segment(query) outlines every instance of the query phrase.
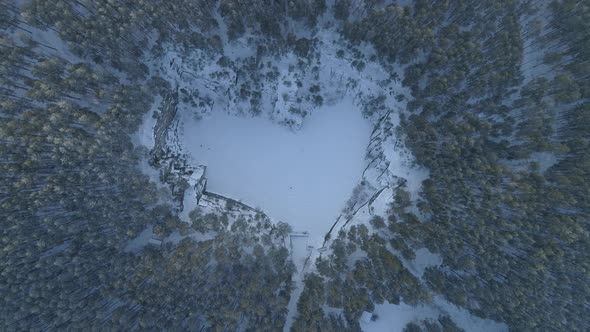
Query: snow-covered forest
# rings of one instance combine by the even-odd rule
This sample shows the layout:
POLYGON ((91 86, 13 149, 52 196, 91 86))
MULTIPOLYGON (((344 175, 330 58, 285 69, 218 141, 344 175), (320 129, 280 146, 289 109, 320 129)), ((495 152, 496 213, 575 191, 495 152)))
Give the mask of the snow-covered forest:
POLYGON ((586 331, 590 329, 590 181, 590 3, 577 0, 487 0, 483 1, 311 0, 5 0, 0 3, 0 258, 0 330, 352 331, 586 331))

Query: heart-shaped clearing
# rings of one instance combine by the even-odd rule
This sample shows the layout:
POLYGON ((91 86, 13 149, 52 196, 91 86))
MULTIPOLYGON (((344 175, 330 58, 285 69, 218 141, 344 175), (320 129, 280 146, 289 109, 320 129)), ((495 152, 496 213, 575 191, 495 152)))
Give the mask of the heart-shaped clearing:
POLYGON ((252 206, 259 207, 272 217, 290 224, 295 231, 308 231, 314 246, 323 237, 337 217, 358 180, 365 164, 364 155, 371 128, 351 100, 345 100, 336 105, 321 107, 305 120, 300 130, 293 132, 266 119, 260 118, 249 118, 217 113, 200 120, 184 119, 184 133, 180 141, 192 157, 193 161, 207 166, 208 190, 240 200, 252 206))

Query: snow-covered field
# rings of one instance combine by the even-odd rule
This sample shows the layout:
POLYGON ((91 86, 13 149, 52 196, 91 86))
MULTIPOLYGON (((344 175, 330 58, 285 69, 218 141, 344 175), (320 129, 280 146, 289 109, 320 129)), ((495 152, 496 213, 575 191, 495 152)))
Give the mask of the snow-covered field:
POLYGON ((363 119, 360 111, 347 99, 337 104, 320 108, 304 120, 301 130, 293 131, 260 117, 256 118, 215 113, 198 121, 189 116, 183 120, 184 128, 181 141, 196 163, 207 165, 208 191, 219 193, 240 200, 249 205, 259 207, 272 217, 290 224, 295 231, 308 232, 314 245, 321 244, 323 237, 340 213, 359 178, 365 164, 364 155, 371 128, 369 122, 363 119))

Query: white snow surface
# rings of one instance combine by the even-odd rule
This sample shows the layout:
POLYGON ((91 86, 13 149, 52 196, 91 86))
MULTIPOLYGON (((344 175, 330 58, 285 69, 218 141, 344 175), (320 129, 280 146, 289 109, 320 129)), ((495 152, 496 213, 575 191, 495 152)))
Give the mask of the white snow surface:
POLYGON ((274 218, 288 223, 297 231, 308 231, 313 244, 318 244, 338 216, 365 166, 364 153, 371 129, 370 123, 362 118, 361 112, 355 107, 349 98, 335 105, 322 107, 305 119, 300 130, 291 131, 264 118, 238 116, 217 112, 199 121, 190 116, 184 119, 184 128, 181 141, 197 164, 207 165, 208 191, 219 193, 240 200, 249 205, 261 208, 274 218))
POLYGON ((439 314, 438 310, 429 306, 412 306, 402 303, 399 305, 391 304, 386 301, 380 305, 375 305, 375 310, 372 312, 380 317, 374 321, 360 321, 360 325, 363 331, 370 332, 391 332, 402 331, 405 326, 412 321, 430 318, 437 318, 439 314))
POLYGON ((434 266, 440 266, 443 261, 442 257, 438 254, 434 254, 424 247, 415 251, 416 258, 410 264, 417 276, 423 277, 426 268, 434 266))
POLYGON ((408 323, 426 319, 437 320, 441 314, 448 314, 456 324, 467 332, 502 331, 508 331, 508 327, 504 324, 487 319, 482 319, 472 315, 466 310, 449 303, 440 296, 436 296, 432 305, 425 305, 411 306, 402 302, 399 305, 391 304, 386 301, 382 304, 376 305, 373 313, 378 315, 378 319, 374 321, 360 321, 361 329, 366 332, 401 332, 408 323))

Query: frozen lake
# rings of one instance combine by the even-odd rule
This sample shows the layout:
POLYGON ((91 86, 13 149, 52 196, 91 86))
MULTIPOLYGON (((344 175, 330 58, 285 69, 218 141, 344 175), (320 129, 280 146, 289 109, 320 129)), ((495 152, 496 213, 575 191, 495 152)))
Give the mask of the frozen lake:
POLYGON ((348 100, 335 105, 322 107, 306 118, 300 131, 293 132, 266 119, 241 117, 220 113, 214 114, 201 120, 184 119, 184 130, 181 140, 185 150, 191 154, 195 162, 207 165, 208 191, 219 193, 242 201, 252 206, 259 207, 272 217, 289 223, 295 231, 308 231, 314 240, 322 239, 344 206, 366 165, 364 154, 371 130, 371 124, 361 116, 361 112, 348 100))

